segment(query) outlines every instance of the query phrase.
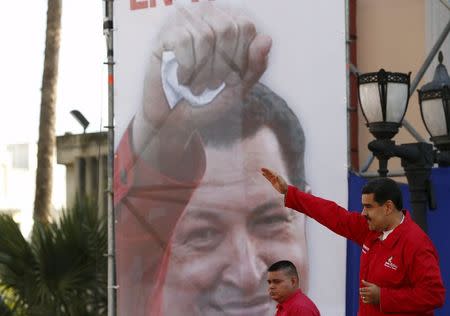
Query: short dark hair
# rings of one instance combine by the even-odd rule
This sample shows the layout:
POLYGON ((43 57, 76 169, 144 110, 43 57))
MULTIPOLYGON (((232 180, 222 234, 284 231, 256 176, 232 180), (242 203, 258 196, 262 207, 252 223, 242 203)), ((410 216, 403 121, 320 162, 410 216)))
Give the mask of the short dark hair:
POLYGON ((217 148, 230 146, 237 141, 245 139, 255 135, 261 128, 266 127, 270 128, 275 134, 281 150, 282 159, 286 167, 289 178, 292 184, 304 190, 306 185, 304 166, 304 157, 305 139, 303 130, 297 116, 282 98, 270 89, 261 83, 256 83, 242 102, 233 107, 217 120, 202 127, 199 131, 203 141, 207 145, 217 148))
POLYGON ((294 264, 290 261, 286 260, 284 260, 276 262, 269 267, 267 271, 269 272, 282 271, 286 273, 287 275, 295 277, 298 279, 299 278, 297 270, 294 264))
POLYGON ((394 204, 397 210, 401 211, 403 208, 402 194, 400 189, 397 183, 393 180, 389 178, 376 178, 378 179, 373 179, 366 183, 362 189, 362 194, 374 194, 374 201, 381 205, 385 203, 386 201, 391 200, 394 204))

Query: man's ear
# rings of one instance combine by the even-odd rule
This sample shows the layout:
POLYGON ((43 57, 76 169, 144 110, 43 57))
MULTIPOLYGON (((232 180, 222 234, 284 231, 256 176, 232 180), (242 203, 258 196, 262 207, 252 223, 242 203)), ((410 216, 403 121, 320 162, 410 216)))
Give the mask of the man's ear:
POLYGON ((297 278, 293 276, 291 278, 291 283, 294 288, 297 288, 299 286, 299 282, 298 278, 297 278))
POLYGON ((394 203, 390 200, 387 200, 385 203, 385 211, 386 215, 390 215, 395 209, 394 203))

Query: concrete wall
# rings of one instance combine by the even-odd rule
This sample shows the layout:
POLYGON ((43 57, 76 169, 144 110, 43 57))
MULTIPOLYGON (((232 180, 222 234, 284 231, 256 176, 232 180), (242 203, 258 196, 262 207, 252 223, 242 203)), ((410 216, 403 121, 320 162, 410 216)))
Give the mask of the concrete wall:
POLYGON ((91 198, 97 199, 98 205, 101 212, 106 211, 106 198, 105 191, 107 183, 106 174, 107 158, 107 135, 104 131, 103 133, 97 133, 79 134, 75 135, 69 134, 57 137, 57 163, 62 164, 66 166, 66 203, 68 208, 73 204, 78 196, 85 195, 91 198))

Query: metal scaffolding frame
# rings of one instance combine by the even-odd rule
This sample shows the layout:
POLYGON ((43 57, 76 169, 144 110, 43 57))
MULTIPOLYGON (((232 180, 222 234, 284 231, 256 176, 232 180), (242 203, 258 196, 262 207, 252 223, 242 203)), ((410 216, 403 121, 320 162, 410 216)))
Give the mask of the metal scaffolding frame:
MULTIPOLYGON (((420 81, 429 67, 450 32, 450 19, 447 24, 436 41, 423 63, 413 80, 411 84, 409 96, 410 98, 417 88, 420 81)), ((414 138, 417 142, 429 142, 423 138, 417 130, 404 118, 402 125, 414 138)), ((370 152, 365 162, 362 166, 360 171, 360 175, 369 177, 373 177, 374 175, 370 173, 366 173, 368 169, 373 162, 374 158, 373 154, 370 152)), ((356 66, 351 63, 347 55, 347 59, 349 67, 349 71, 347 75, 347 79, 350 75, 350 73, 358 74, 360 73, 356 66)), ((401 176, 405 173, 397 171, 397 172, 389 173, 388 176, 401 176)), ((450 10, 449 4, 442 0, 439 1, 449 10, 450 10)), ((350 102, 349 97, 347 100, 348 104, 348 108, 350 108, 350 102)), ((350 126, 348 126, 348 134, 350 134, 350 126)), ((347 39, 349 35, 348 32, 348 24, 347 27, 347 39)), ((349 0, 346 0, 347 8, 349 0)), ((349 13, 347 9, 347 21, 349 13)), ((347 41, 347 46, 349 46, 349 41, 347 41)))
POLYGON ((105 63, 108 69, 108 125, 106 126, 108 130, 108 149, 107 172, 107 220, 108 242, 107 255, 108 259, 107 300, 107 316, 116 316, 117 313, 116 308, 117 287, 116 280, 115 255, 115 219, 114 202, 113 181, 114 159, 114 66, 113 33, 113 0, 104 0, 104 14, 103 31, 106 39, 107 55, 107 60, 105 63))

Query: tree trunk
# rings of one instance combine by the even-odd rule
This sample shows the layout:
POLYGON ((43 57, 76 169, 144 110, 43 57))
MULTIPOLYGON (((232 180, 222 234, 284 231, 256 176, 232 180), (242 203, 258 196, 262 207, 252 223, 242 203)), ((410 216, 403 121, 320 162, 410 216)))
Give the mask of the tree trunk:
POLYGON ((34 220, 45 223, 49 222, 51 214, 51 209, 53 161, 54 157, 56 142, 55 131, 56 109, 56 100, 58 68, 61 22, 62 0, 48 0, 47 22, 43 78, 42 82, 40 115, 36 178, 36 186, 34 206, 34 220))

